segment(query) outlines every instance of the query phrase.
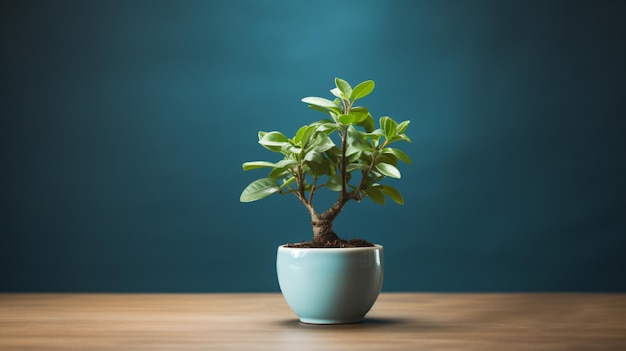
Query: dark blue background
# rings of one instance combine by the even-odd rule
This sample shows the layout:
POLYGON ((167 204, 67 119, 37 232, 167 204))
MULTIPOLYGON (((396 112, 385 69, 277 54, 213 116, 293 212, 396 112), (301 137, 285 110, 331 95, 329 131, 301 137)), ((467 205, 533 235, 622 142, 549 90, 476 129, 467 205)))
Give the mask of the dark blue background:
POLYGON ((376 115, 413 120, 408 131, 414 142, 404 146, 415 164, 401 167, 403 180, 390 182, 405 194, 406 206, 350 203, 335 225, 343 237, 362 237, 385 245, 386 253, 385 291, 625 291, 626 241, 626 113, 626 1, 216 1, 3 1, 0 6, 0 146, 0 291, 278 291, 274 268, 277 245, 311 238, 308 214, 295 198, 275 196, 253 204, 240 204, 240 190, 265 172, 242 172, 241 162, 275 157, 256 143, 257 130, 280 130, 292 135, 299 126, 322 117, 298 101, 308 95, 328 96, 335 75, 354 83, 374 78, 378 89, 362 102, 376 115))

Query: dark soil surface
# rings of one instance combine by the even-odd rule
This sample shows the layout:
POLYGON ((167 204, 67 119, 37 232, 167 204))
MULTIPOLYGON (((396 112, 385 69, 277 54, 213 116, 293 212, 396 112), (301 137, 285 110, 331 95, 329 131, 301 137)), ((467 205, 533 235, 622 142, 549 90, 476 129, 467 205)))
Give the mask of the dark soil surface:
POLYGON ((295 248, 344 248, 367 247, 371 247, 375 245, 368 241, 362 239, 358 239, 344 240, 336 240, 332 242, 319 243, 309 242, 293 243, 285 245, 288 247, 295 248))

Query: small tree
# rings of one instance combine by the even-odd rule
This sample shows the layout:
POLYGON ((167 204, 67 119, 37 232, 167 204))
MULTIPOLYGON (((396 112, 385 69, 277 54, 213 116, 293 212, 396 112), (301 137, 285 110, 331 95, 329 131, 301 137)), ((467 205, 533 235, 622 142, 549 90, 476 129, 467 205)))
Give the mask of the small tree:
POLYGON ((354 200, 358 202, 366 197, 379 204, 385 204, 385 195, 398 204, 405 203, 401 193, 394 187, 379 183, 387 177, 400 179, 401 174, 397 167, 398 160, 411 164, 410 159, 406 153, 389 145, 398 141, 411 141, 405 133, 410 121, 398 123, 388 116, 380 117, 378 129, 372 116, 365 107, 355 105, 356 101, 368 95, 373 91, 375 84, 372 80, 364 81, 353 88, 343 79, 335 78, 336 87, 329 91, 337 98, 333 101, 318 97, 308 97, 301 99, 313 109, 322 112, 331 117, 300 127, 292 139, 277 131, 258 133, 259 143, 268 150, 281 154, 284 158, 278 162, 256 161, 243 163, 243 171, 261 168, 270 168, 268 177, 255 180, 244 189, 240 197, 240 202, 250 202, 262 199, 274 193, 295 195, 310 213, 313 230, 313 246, 344 246, 345 242, 333 230, 333 222, 348 202, 354 200), (338 199, 327 209, 320 214, 313 205, 315 195, 322 187, 338 193, 338 199))

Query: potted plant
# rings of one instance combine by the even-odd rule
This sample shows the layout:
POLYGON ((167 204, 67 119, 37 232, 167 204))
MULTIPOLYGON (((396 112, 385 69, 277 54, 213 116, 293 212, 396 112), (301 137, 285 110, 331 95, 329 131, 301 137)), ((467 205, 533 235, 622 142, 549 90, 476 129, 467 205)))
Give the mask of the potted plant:
POLYGON ((333 230, 333 222, 348 202, 368 198, 379 204, 384 204, 386 196, 398 204, 405 203, 401 193, 394 187, 381 183, 386 177, 400 179, 401 174, 397 167, 398 161, 411 162, 406 153, 389 145, 398 141, 411 141, 405 133, 410 121, 398 123, 388 116, 381 117, 377 129, 374 119, 366 107, 354 105, 373 91, 375 84, 371 79, 353 87, 343 79, 335 78, 335 87, 329 91, 335 96, 334 100, 317 97, 306 97, 301 100, 311 108, 325 114, 326 118, 301 127, 291 139, 279 131, 258 132, 259 144, 282 157, 278 162, 256 161, 242 163, 244 171, 268 167, 269 176, 253 181, 242 191, 240 202, 257 201, 273 194, 294 195, 310 213, 313 235, 311 242, 285 244, 278 247, 277 270, 280 288, 288 304, 302 322, 322 324, 351 323, 361 321, 374 303, 382 287, 383 271, 383 247, 362 239, 343 240, 333 230), (315 193, 324 188, 337 193, 337 200, 321 213, 314 207, 315 193))

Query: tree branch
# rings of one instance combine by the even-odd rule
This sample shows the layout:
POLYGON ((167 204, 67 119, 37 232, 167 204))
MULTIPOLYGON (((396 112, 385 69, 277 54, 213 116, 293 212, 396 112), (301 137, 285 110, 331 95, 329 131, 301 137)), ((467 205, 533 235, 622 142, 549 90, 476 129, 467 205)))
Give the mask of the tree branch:
POLYGON ((357 187, 352 193, 350 197, 355 199, 356 200, 360 200, 360 192, 369 174, 374 167, 375 165, 376 160, 376 156, 374 154, 372 157, 372 161, 370 165, 367 170, 363 171, 361 181, 360 181, 358 186, 357 187))
POLYGON ((319 177, 315 176, 314 177, 312 185, 309 196, 308 202, 312 207, 313 202, 313 198, 314 194, 317 189, 316 186, 318 178, 319 177))
POLYGON ((297 171, 296 178, 296 182, 298 186, 298 191, 293 191, 296 196, 302 203, 309 212, 312 218, 317 217, 317 213, 312 205, 312 198, 314 186, 312 189, 308 202, 305 195, 304 180, 304 174, 301 166, 298 166, 297 171))

